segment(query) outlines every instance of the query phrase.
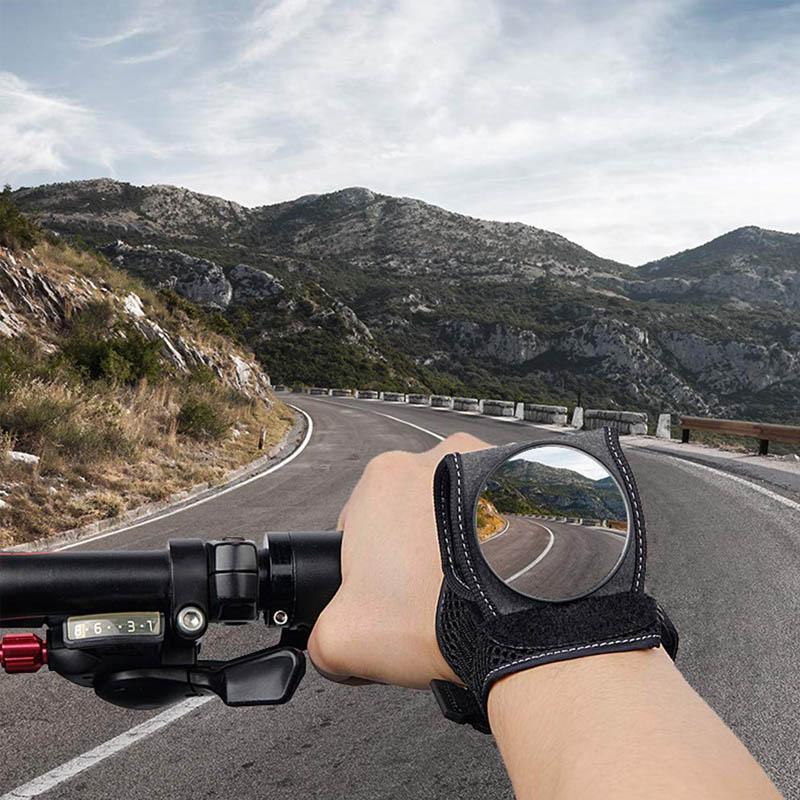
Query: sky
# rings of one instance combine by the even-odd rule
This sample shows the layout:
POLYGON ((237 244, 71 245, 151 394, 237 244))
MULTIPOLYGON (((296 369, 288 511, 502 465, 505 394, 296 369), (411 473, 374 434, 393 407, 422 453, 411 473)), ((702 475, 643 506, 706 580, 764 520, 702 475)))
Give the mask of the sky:
POLYGON ((594 481, 600 480, 609 477, 610 473, 601 463, 584 452, 572 447, 562 446, 554 446, 544 445, 530 448, 512 457, 511 461, 521 460, 533 462, 560 469, 568 469, 578 473, 594 481))
POLYGON ((353 186, 422 199, 454 211, 488 219, 519 221, 557 232, 605 257, 636 265, 686 249, 744 224, 794 232, 800 227, 800 2, 650 0, 271 0, 267 2, 164 0, 0 0, 0 181, 16 186, 104 176, 139 184, 169 183, 255 206, 353 186))

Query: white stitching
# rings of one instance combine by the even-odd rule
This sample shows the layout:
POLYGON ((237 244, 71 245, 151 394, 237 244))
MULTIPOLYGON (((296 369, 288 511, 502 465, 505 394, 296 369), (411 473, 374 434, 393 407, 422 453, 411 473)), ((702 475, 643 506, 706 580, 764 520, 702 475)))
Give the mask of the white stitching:
POLYGON ((440 486, 440 507, 439 512, 440 522, 443 527, 443 537, 445 541, 447 556, 453 577, 461 587, 468 591, 470 590, 458 574, 453 560, 450 542, 450 538, 449 521, 445 512, 446 502, 443 486, 440 486))
POLYGON ((618 451, 610 428, 606 426, 604 430, 607 444, 610 448, 616 464, 622 475, 628 489, 632 509, 636 522, 636 531, 637 551, 636 568, 634 584, 634 590, 638 590, 641 577, 643 562, 642 520, 638 506, 637 493, 632 483, 630 476, 620 452, 618 451))
POLYGON ((460 454, 456 453, 454 457, 457 479, 457 499, 458 519, 460 535, 464 554, 471 577, 482 599, 493 616, 497 616, 497 612, 489 599, 485 594, 478 580, 473 568, 471 559, 467 548, 466 539, 463 521, 462 506, 461 476, 460 465, 460 454))
POLYGON ((600 647, 616 645, 648 640, 654 640, 660 644, 661 638, 659 634, 651 634, 636 637, 598 642, 587 645, 583 645, 551 651, 523 658, 503 665, 489 672, 485 678, 483 683, 482 694, 485 693, 487 685, 491 676, 510 667, 515 666, 519 664, 537 661, 551 656, 593 649, 600 647))

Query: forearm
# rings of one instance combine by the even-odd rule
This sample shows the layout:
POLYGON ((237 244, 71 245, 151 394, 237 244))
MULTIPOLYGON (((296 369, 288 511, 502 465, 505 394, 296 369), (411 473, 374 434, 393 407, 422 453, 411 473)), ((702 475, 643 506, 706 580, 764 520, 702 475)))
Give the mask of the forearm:
POLYGON ((737 738, 684 680, 662 649, 587 657, 538 667, 499 680, 489 695, 489 719, 519 800, 577 800, 602 797, 629 798, 704 798, 714 800, 780 798, 777 790, 737 738))

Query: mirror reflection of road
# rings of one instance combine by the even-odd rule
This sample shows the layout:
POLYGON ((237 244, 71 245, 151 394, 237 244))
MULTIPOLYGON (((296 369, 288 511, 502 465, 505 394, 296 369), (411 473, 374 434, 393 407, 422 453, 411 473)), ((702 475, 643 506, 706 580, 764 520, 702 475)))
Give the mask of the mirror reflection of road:
POLYGON ((625 545, 626 535, 606 529, 550 520, 539 520, 525 516, 503 514, 508 526, 506 530, 482 542, 481 547, 483 554, 496 573, 509 585, 518 591, 544 598, 566 597, 574 594, 575 587, 592 587, 602 580, 615 566, 625 545))

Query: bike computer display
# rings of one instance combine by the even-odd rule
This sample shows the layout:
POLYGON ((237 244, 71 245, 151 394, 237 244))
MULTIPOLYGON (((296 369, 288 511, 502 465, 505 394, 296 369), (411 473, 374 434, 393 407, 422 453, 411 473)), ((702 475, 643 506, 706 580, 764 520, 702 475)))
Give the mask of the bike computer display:
POLYGON ((68 617, 64 624, 63 634, 65 643, 74 645, 86 642, 94 642, 101 639, 148 638, 163 638, 163 615, 158 612, 135 612, 133 613, 111 613, 95 615, 74 616, 68 617))

